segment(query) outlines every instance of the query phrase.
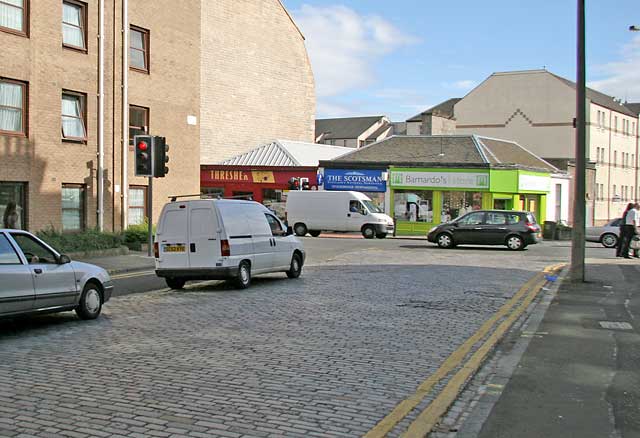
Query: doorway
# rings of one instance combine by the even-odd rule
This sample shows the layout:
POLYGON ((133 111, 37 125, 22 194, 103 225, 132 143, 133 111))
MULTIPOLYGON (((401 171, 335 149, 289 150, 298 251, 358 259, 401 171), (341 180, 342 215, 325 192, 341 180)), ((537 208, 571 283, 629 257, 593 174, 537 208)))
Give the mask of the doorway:
POLYGON ((493 208, 493 209, 498 210, 512 210, 512 199, 510 198, 506 198, 502 199, 494 199, 493 208))

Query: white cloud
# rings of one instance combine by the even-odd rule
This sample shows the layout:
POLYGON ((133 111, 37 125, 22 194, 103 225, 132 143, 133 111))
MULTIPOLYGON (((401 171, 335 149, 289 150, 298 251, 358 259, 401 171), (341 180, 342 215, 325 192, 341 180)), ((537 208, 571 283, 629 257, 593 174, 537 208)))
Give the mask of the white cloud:
POLYGON ((604 79, 589 82, 588 86, 612 96, 636 102, 640 100, 640 36, 635 36, 630 43, 624 46, 621 52, 622 58, 621 60, 594 67, 594 71, 604 79))
POLYGON ((479 83, 475 80, 466 79, 468 80, 461 80, 453 82, 446 82, 442 84, 445 88, 458 90, 463 91, 468 91, 475 87, 479 83))
POLYGON ((404 33, 382 17, 374 15, 360 15, 352 9, 342 6, 317 7, 304 4, 299 10, 293 12, 296 21, 305 36, 307 49, 310 57, 316 81, 316 92, 319 97, 336 96, 352 90, 364 89, 375 82, 374 66, 377 60, 399 48, 417 42, 416 39, 404 33))

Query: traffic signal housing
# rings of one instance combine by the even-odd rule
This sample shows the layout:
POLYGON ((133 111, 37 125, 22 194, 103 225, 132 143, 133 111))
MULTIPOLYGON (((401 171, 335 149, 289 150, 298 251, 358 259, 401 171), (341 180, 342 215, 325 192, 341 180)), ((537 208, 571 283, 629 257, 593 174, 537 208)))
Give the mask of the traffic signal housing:
POLYGON ((168 165, 166 165, 169 161, 168 153, 169 149, 169 145, 166 144, 166 137, 154 136, 153 139, 153 177, 164 177, 169 171, 168 165))
POLYGON ((289 190, 296 190, 294 191, 300 190, 300 179, 295 177, 293 177, 289 179, 289 190))
POLYGON ((135 153, 134 151, 135 167, 135 176, 149 177, 153 176, 153 137, 148 135, 139 135, 134 137, 135 153))

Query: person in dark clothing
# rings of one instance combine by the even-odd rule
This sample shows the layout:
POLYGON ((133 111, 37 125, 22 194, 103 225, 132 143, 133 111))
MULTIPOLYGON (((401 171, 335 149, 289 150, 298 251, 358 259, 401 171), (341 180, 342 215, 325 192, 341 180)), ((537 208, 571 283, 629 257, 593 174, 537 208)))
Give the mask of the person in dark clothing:
POLYGON ((616 246, 616 257, 622 257, 622 246, 624 238, 625 222, 626 216, 629 211, 634 208, 634 203, 630 202, 625 209, 621 217, 622 219, 619 226, 619 235, 616 246))
POLYGON ((3 217, 3 227, 9 229, 15 229, 17 228, 19 216, 18 216, 16 204, 15 202, 8 202, 3 217))

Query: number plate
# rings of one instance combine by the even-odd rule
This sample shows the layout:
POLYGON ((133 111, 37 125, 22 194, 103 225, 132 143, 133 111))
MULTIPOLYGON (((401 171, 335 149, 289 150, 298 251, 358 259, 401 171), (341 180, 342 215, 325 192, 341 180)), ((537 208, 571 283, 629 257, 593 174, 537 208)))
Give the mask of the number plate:
POLYGON ((181 253, 185 252, 185 245, 183 244, 164 244, 163 247, 163 252, 166 253, 181 253))

